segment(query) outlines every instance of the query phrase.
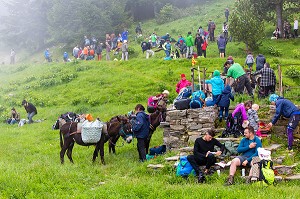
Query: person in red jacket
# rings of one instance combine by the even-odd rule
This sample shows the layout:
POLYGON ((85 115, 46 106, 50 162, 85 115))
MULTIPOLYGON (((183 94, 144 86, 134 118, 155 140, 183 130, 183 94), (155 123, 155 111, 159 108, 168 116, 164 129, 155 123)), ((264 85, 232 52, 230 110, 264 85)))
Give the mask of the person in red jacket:
POLYGON ((191 82, 187 80, 185 74, 181 74, 181 80, 177 83, 176 87, 176 91, 179 95, 180 90, 185 87, 190 86, 191 86, 191 82))
POLYGON ((204 41, 204 43, 202 45, 202 53, 205 58, 206 58, 206 50, 208 45, 207 41, 203 35, 202 37, 204 41))

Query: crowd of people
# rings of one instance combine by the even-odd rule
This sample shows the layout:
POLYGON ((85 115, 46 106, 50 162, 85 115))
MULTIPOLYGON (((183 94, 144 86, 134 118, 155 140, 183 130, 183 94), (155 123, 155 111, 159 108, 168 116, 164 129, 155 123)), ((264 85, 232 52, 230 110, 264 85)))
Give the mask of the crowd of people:
POLYGON ((273 31, 273 35, 272 39, 276 39, 283 38, 287 39, 292 38, 297 38, 298 36, 298 22, 297 18, 294 18, 293 27, 292 26, 290 22, 286 21, 284 21, 283 28, 283 32, 280 31, 279 27, 275 27, 277 28, 273 31), (292 30, 293 28, 293 32, 292 30))

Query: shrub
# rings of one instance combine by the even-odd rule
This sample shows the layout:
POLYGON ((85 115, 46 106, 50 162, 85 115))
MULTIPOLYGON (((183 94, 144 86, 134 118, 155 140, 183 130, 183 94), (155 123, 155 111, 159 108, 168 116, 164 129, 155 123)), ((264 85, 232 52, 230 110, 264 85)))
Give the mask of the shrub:
POLYGON ((290 78, 298 78, 296 79, 300 78, 300 71, 294 66, 290 66, 290 68, 289 66, 285 72, 285 75, 290 78))
POLYGON ((300 49, 294 49, 292 52, 294 58, 300 58, 300 49))
POLYGON ((277 48, 273 46, 269 46, 268 49, 270 54, 276 57, 278 57, 282 56, 282 50, 281 49, 277 49, 277 48))

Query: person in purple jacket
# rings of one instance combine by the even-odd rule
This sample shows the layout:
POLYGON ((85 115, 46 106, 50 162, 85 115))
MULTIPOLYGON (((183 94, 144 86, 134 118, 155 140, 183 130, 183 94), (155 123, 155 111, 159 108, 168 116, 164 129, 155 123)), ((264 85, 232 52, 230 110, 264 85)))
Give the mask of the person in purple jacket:
POLYGON ((239 115, 240 114, 241 114, 242 120, 244 124, 248 119, 247 115, 247 111, 252 107, 252 101, 247 101, 244 103, 238 104, 232 113, 232 117, 235 118, 233 117, 238 117, 239 115))

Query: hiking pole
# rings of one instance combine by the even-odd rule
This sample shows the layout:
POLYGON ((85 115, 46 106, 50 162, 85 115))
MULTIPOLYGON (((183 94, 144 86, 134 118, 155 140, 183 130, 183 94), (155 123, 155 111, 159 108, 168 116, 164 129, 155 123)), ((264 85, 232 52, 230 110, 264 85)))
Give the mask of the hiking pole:
POLYGON ((191 72, 192 86, 192 94, 194 91, 194 69, 196 68, 191 68, 191 72))
POLYGON ((198 77, 200 90, 201 92, 201 82, 200 71, 200 67, 198 65, 198 77))

